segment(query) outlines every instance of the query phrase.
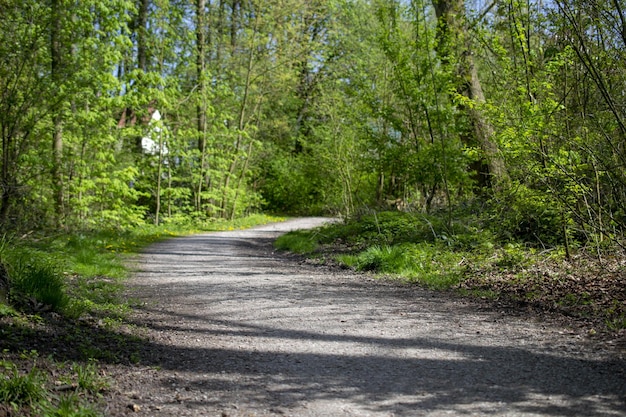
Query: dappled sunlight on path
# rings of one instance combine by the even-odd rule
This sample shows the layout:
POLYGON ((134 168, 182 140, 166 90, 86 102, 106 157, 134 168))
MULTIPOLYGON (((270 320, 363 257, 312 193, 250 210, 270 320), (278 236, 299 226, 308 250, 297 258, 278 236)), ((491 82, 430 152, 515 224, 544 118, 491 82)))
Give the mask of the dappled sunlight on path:
POLYGON ((458 298, 309 265, 273 253, 270 242, 283 228, 296 227, 298 222, 246 231, 199 235, 162 242, 147 250, 138 264, 132 294, 143 303, 136 316, 137 324, 146 325, 150 342, 141 355, 137 384, 126 389, 139 391, 143 415, 227 415, 231 416, 268 415, 323 416, 505 415, 510 416, 625 415, 626 365, 610 352, 597 352, 552 326, 483 310, 458 298))

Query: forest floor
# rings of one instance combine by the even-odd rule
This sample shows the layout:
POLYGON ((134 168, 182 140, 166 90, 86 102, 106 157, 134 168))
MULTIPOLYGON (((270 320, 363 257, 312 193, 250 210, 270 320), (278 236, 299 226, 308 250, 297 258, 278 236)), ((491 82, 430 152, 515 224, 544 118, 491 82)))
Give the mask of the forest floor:
MULTIPOLYGON (((595 330, 597 323, 514 302, 462 297, 453 292, 436 292, 391 280, 381 279, 275 251, 271 241, 289 229, 311 227, 325 219, 300 219, 243 231, 221 232, 172 239, 152 245, 136 261, 126 294, 135 306, 130 318, 114 325, 94 316, 72 326, 53 314, 44 314, 40 323, 18 329, 13 323, 12 339, 1 342, 12 351, 38 349, 38 365, 45 368, 44 353, 69 362, 86 354, 98 359, 100 374, 109 384, 99 395, 106 416, 428 416, 463 415, 540 416, 622 416, 626 414, 626 361, 622 335, 595 330)), ((58 391, 68 389, 60 381, 58 391)))

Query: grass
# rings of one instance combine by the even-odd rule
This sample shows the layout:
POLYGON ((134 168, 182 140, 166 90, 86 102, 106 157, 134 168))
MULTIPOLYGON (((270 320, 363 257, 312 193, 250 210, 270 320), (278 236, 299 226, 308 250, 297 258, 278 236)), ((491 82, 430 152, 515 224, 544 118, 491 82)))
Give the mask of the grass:
POLYGON ((319 246, 317 242, 309 232, 303 231, 296 231, 280 236, 275 242, 275 248, 282 250, 288 250, 295 253, 302 254, 309 254, 314 252, 319 246))
POLYGON ((0 380, 0 403, 8 404, 12 408, 17 410, 23 407, 35 407, 45 402, 48 397, 48 392, 44 386, 45 379, 43 373, 33 366, 27 373, 21 374, 15 365, 4 361, 3 366, 6 376, 0 380))
POLYGON ((99 374, 99 370, 97 366, 97 362, 92 360, 85 364, 73 364, 72 369, 76 377, 76 383, 79 390, 85 391, 91 394, 97 394, 105 390, 109 387, 109 382, 99 374))
POLYGON ((55 407, 44 411, 44 417, 99 417, 102 415, 92 404, 85 404, 84 400, 76 393, 72 393, 61 396, 55 407))
MULTIPOLYGON (((94 405, 85 401, 85 394, 93 396, 98 394, 108 387, 108 382, 99 375, 96 363, 90 362, 85 365, 75 364, 71 366, 72 373, 61 378, 68 386, 76 388, 71 392, 58 396, 52 388, 53 383, 48 375, 34 365, 26 372, 21 372, 15 364, 7 361, 1 361, 0 367, 4 368, 5 377, 0 377, 0 404, 4 404, 17 413, 27 413, 48 417, 94 417, 102 415, 94 405)), ((28 356, 32 358, 38 356, 31 352, 28 356)))
POLYGON ((18 306, 23 306, 29 305, 36 309, 47 308, 61 312, 69 304, 69 299, 65 291, 65 285, 64 278, 61 274, 57 265, 47 258, 28 257, 23 253, 15 262, 9 264, 13 266, 7 269, 11 278, 10 289, 10 296, 18 306))
POLYGON ((462 276, 463 270, 461 266, 463 255, 452 252, 433 244, 427 243, 420 244, 405 244, 394 246, 371 246, 355 255, 339 255, 336 259, 341 263, 353 268, 358 271, 371 271, 381 274, 395 276, 410 282, 416 282, 433 289, 446 289, 458 284, 462 276))

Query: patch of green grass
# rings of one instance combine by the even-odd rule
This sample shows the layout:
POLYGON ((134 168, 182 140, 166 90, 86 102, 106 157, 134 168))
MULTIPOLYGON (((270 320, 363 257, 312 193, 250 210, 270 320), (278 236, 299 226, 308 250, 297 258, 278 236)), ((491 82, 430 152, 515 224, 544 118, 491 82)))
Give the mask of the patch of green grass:
POLYGON ((45 387, 45 378, 41 371, 34 367, 26 374, 20 374, 16 366, 11 363, 4 362, 2 365, 7 373, 5 377, 0 379, 0 403, 8 404, 16 409, 26 406, 34 407, 40 404, 46 400, 48 393, 45 387))
POLYGON ((394 273, 398 274, 403 272, 407 268, 410 261, 406 255, 405 247, 401 246, 373 246, 368 248, 356 256, 356 269, 363 271, 372 271, 384 273, 394 273))
MULTIPOLYGON (((58 397, 46 387, 51 383, 44 373, 34 366, 26 373, 20 373, 16 365, 7 361, 0 361, 0 368, 4 368, 4 378, 0 377, 0 404, 9 405, 20 416, 22 412, 27 415, 39 415, 45 417, 94 417, 101 416, 94 405, 87 403, 79 393, 75 392, 58 397)), ((107 382, 98 374, 96 366, 91 362, 86 365, 73 365, 74 374, 72 378, 63 379, 71 385, 75 385, 80 392, 95 395, 108 387, 107 382)), ((33 357, 33 353, 25 354, 26 359, 33 357)))
POLYGON ((622 314, 617 316, 606 318, 605 323, 608 329, 612 331, 619 331, 625 329, 626 329, 626 315, 622 314))
POLYGON ((275 248, 282 250, 286 250, 300 254, 309 254, 315 252, 319 245, 313 235, 307 231, 294 231, 281 236, 274 243, 275 248))
POLYGON ((6 304, 0 303, 0 318, 3 317, 14 317, 18 316, 18 312, 11 306, 6 304))
POLYGON ((41 304, 41 306, 48 306, 52 309, 58 311, 62 311, 69 301, 65 291, 65 281, 57 265, 48 259, 39 259, 35 257, 28 257, 24 254, 13 262, 8 269, 10 280, 10 298, 22 306, 26 306, 34 304, 41 304))
POLYGON ((43 411, 43 417, 99 417, 103 415, 93 406, 84 402, 78 394, 74 393, 72 393, 61 396, 57 405, 49 407, 43 411))
POLYGON ((85 364, 73 364, 72 369, 76 376, 76 382, 78 389, 85 391, 91 394, 98 394, 105 390, 109 387, 109 382, 100 375, 97 365, 95 361, 89 361, 85 364))
POLYGON ((360 271, 370 271, 382 274, 391 274, 403 279, 413 282, 418 282, 430 288, 447 289, 459 283, 464 270, 462 266, 463 254, 454 252, 440 246, 427 243, 419 244, 406 244, 394 246, 372 246, 355 255, 340 255, 336 259, 341 262, 360 271))

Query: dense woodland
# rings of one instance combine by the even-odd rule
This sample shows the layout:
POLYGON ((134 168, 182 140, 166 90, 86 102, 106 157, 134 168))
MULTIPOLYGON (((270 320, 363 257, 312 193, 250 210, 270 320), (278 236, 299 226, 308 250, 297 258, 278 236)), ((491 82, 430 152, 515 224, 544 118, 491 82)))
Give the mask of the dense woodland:
POLYGON ((253 212, 353 215, 367 209, 394 209, 422 213, 442 212, 452 224, 459 209, 478 213, 503 233, 541 245, 621 243, 626 222, 626 4, 621 0, 470 0, 195 0, 0 0, 0 128, 2 139, 0 168, 0 222, 4 231, 43 229, 79 230, 237 217, 253 212))

